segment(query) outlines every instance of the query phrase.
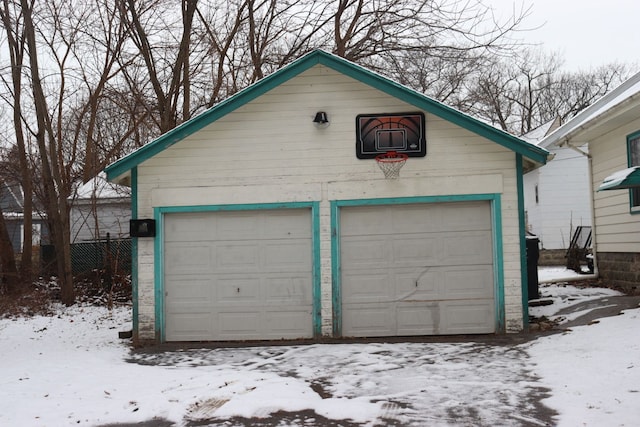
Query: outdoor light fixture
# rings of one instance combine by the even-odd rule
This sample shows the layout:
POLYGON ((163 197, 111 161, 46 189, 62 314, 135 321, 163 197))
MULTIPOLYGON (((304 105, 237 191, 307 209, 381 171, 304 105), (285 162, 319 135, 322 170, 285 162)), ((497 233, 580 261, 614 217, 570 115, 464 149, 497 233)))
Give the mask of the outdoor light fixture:
POLYGON ((328 126, 329 120, 326 112, 320 111, 318 112, 317 112, 313 120, 314 124, 319 127, 323 127, 328 126))

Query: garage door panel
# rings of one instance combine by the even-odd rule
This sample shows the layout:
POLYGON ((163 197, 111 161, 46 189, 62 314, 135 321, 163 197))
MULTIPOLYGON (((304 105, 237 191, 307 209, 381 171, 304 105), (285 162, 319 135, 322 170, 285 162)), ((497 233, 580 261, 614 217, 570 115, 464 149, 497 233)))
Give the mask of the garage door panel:
POLYGON ((261 232, 261 218, 250 211, 246 212, 240 212, 234 211, 232 212, 216 212, 213 222, 215 233, 211 238, 216 240, 229 241, 255 240, 257 238, 262 237, 261 232))
POLYGON ((311 264, 311 259, 309 252, 309 240, 304 241, 291 241, 287 242, 271 241, 264 242, 261 250, 265 255, 264 264, 261 271, 280 271, 284 270, 289 272, 296 271, 309 271, 311 264))
POLYGON ((494 332, 494 322, 495 312, 493 300, 476 301, 467 302, 461 301, 457 301, 443 302, 443 308, 442 312, 443 320, 442 324, 444 325, 443 333, 450 334, 479 333, 490 333, 494 332))
POLYGON ((215 235, 215 229, 205 213, 186 213, 181 215, 181 221, 165 221, 164 228, 164 241, 168 243, 175 242, 198 242, 211 240, 215 235))
POLYGON ((491 266, 466 266, 468 267, 448 268, 443 273, 443 287, 442 287, 444 299, 485 298, 492 298, 494 293, 492 288, 487 287, 487 283, 491 283, 493 279, 493 272, 491 266))
POLYGON ((401 235, 394 236, 391 245, 391 256, 386 262, 396 266, 424 266, 435 265, 440 259, 442 252, 442 243, 443 237, 435 233, 435 235, 418 235, 414 234, 401 236, 401 235))
POLYGON ((487 202, 469 202, 467 203, 454 203, 442 204, 437 208, 441 210, 443 221, 442 225, 446 231, 472 230, 491 230, 491 212, 487 207, 487 202))
POLYGON ((395 313, 392 307, 387 304, 370 304, 368 305, 354 305, 348 310, 343 311, 343 331, 347 331, 343 336, 387 336, 394 335, 395 327, 395 313))
POLYGON ((490 245, 491 241, 491 236, 489 232, 468 232, 451 234, 448 238, 443 239, 442 261, 447 264, 451 265, 480 264, 492 262, 493 252, 490 245))
POLYGON ((397 323, 397 334, 400 336, 423 335, 430 335, 438 332, 440 319, 439 312, 439 303, 434 302, 430 303, 398 304, 396 308, 397 323))
POLYGON ((267 327, 265 333, 268 337, 273 339, 286 338, 294 339, 304 336, 309 336, 312 332, 309 328, 307 320, 311 310, 311 308, 307 310, 302 311, 298 310, 283 310, 283 309, 267 311, 265 316, 267 327))
POLYGON ((273 305, 277 304, 284 305, 290 304, 299 305, 304 305, 311 309, 312 301, 311 288, 308 277, 301 277, 284 276, 282 277, 270 277, 264 279, 265 283, 263 288, 265 293, 264 300, 267 305, 273 305))
POLYGON ((213 271, 212 266, 212 251, 210 247, 198 244, 189 245, 185 244, 176 244, 166 248, 165 252, 166 256, 166 265, 168 270, 175 274, 192 274, 209 273, 213 271))
POLYGON ((390 251, 387 248, 387 241, 383 238, 372 238, 368 240, 356 237, 351 237, 343 240, 341 243, 344 256, 349 258, 343 258, 344 260, 355 268, 365 268, 374 267, 386 264, 388 261, 390 251))
POLYGON ((165 295, 165 340, 170 341, 197 340, 224 340, 306 338, 313 337, 312 254, 311 209, 284 209, 271 211, 221 212, 206 212, 194 214, 166 214, 164 221, 166 234, 170 236, 170 240, 165 239, 164 277, 165 295), (199 238, 204 242, 187 240, 195 235, 194 230, 200 230, 199 238), (295 324, 286 325, 290 320, 295 324))
POLYGON ((396 292, 395 293, 397 301, 416 300, 425 301, 427 300, 440 299, 442 278, 442 273, 431 269, 426 271, 417 270, 413 273, 405 272, 400 272, 395 275, 396 292))
POLYGON ((169 336, 179 336, 184 341, 205 339, 213 333, 212 320, 210 312, 195 312, 195 311, 188 314, 178 312, 168 313, 173 318, 169 328, 167 328, 166 334, 169 336))
POLYGON ((264 219, 261 230, 261 237, 265 239, 298 239, 296 238, 308 239, 311 220, 310 216, 305 216, 293 217, 284 211, 279 213, 275 212, 271 215, 264 217, 264 219), (286 232, 283 235, 282 231, 286 232))
MULTIPOLYGON (((175 282, 175 284, 171 290, 171 294, 180 295, 179 301, 182 303, 203 303, 208 304, 214 300, 214 291, 211 280, 203 278, 183 278, 180 280, 175 282)), ((176 301, 178 300, 172 299, 169 301, 176 301)), ((165 292, 168 296, 169 291, 165 292)))
POLYGON ((216 272, 223 273, 230 272, 234 272, 241 268, 245 271, 259 271, 260 265, 260 248, 251 242, 234 243, 226 242, 216 242, 212 244, 215 249, 215 264, 216 272))
POLYGON ((489 202, 463 202, 459 203, 345 207, 340 211, 341 291, 343 324, 342 331, 345 336, 365 336, 442 334, 454 329, 458 333, 492 332, 495 328, 495 318, 492 307, 487 308, 487 304, 493 304, 494 290, 491 208, 489 202), (382 218, 393 221, 382 227, 382 218))
POLYGON ((389 231, 394 234, 405 234, 409 235, 417 233, 436 233, 442 230, 442 223, 443 213, 441 209, 433 209, 425 210, 423 205, 404 205, 400 211, 396 206, 388 206, 384 209, 393 213, 386 213, 394 218, 393 226, 389 227, 389 231))
POLYGON ((217 288, 218 298, 217 302, 220 304, 241 304, 243 305, 251 303, 258 306, 261 300, 260 296, 261 282, 259 277, 245 277, 219 277, 215 286, 217 288))
POLYGON ((219 337, 224 340, 231 340, 240 338, 247 339, 257 339, 260 334, 259 327, 261 323, 261 317, 259 312, 238 309, 231 311, 222 311, 218 313, 216 322, 219 327, 219 337))
POLYGON ((385 270, 378 269, 378 270, 371 271, 367 274, 357 274, 347 279, 353 286, 343 288, 342 296, 344 303, 348 304, 389 302, 393 297, 393 290, 388 283, 393 283, 388 274, 385 270))

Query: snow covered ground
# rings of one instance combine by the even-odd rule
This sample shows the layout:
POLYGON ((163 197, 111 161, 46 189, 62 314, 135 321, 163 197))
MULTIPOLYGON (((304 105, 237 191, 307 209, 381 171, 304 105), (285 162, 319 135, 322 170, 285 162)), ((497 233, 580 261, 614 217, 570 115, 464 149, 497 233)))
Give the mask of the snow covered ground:
MULTIPOLYGON (((210 349, 203 348, 161 352, 131 352, 127 340, 118 340, 118 331, 130 330, 131 312, 126 306, 109 311, 101 307, 58 307, 56 316, 0 320, 0 426, 101 426, 117 423, 136 423, 158 419, 157 425, 351 426, 356 425, 479 426, 637 426, 640 413, 640 309, 627 310, 623 315, 601 319, 598 323, 516 344, 478 340, 470 342, 423 342, 304 345, 210 349)), ((535 308, 537 315, 553 316, 558 310, 582 301, 616 295, 608 289, 580 289, 571 285, 541 285, 541 294, 554 300, 554 305, 535 308)))

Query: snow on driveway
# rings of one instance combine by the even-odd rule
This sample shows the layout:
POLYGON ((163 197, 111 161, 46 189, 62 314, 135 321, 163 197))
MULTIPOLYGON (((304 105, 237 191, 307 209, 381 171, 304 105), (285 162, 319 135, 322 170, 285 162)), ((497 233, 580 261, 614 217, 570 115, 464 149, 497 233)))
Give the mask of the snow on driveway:
MULTIPOLYGON (((131 309, 122 307, 109 312, 102 307, 59 307, 56 316, 0 321, 0 426, 99 426, 114 423, 137 423, 157 418, 176 425, 250 425, 260 421, 264 426, 382 425, 451 426, 634 425, 640 414, 640 349, 638 345, 639 310, 629 310, 625 315, 601 320, 599 324, 575 328, 571 333, 550 335, 522 344, 492 344, 485 339, 474 342, 421 342, 307 345, 206 349, 131 353, 127 341, 118 340, 116 332, 130 329, 131 309)), ((572 287, 558 287, 557 292, 568 292, 572 287)))

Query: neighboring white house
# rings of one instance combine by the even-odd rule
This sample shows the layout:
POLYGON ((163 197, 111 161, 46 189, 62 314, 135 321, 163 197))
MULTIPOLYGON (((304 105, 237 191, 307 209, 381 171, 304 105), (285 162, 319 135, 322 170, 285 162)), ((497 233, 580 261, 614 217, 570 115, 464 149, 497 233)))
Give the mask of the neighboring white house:
POLYGON ((315 50, 107 167, 109 181, 131 185, 134 224, 133 283, 134 304, 133 331, 135 341, 209 341, 388 336, 518 332, 527 327, 527 276, 522 175, 546 162, 548 152, 339 57, 315 50), (385 179, 374 157, 392 150, 409 156, 398 179, 385 179))
POLYGON ((111 239, 117 239, 129 236, 129 221, 131 217, 131 191, 129 187, 108 182, 103 172, 77 189, 75 197, 71 199, 70 219, 71 243, 91 242, 106 239, 108 233, 111 239))
POLYGON ((640 165, 640 72, 588 107, 543 140, 540 145, 551 147, 553 145, 560 147, 582 147, 588 143, 588 151, 591 159, 590 178, 593 190, 590 194, 594 205, 593 246, 596 257, 596 267, 601 277, 616 284, 636 288, 640 282, 640 194, 639 190, 619 189, 604 191, 597 191, 606 177, 628 167, 640 165))
POLYGON ((539 238, 542 249, 568 249, 573 233, 577 226, 591 226, 590 182, 588 168, 588 149, 585 143, 576 150, 566 146, 560 147, 550 145, 549 140, 542 139, 559 127, 561 121, 557 118, 520 137, 523 139, 539 146, 551 152, 554 156, 553 160, 542 167, 526 173, 524 178, 525 198, 525 206, 528 230, 539 238))

